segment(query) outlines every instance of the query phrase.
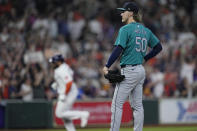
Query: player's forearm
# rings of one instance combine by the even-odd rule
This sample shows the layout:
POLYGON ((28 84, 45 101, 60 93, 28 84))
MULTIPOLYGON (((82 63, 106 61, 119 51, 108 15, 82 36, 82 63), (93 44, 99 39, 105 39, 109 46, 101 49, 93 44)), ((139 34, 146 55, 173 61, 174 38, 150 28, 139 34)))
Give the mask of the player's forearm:
POLYGON ((110 56, 106 65, 106 67, 108 67, 109 68, 116 60, 120 55, 122 51, 123 50, 121 46, 116 46, 113 50, 110 56))
POLYGON ((155 56, 160 52, 161 52, 162 48, 161 44, 159 43, 154 47, 153 48, 144 58, 146 62, 147 61, 155 56))

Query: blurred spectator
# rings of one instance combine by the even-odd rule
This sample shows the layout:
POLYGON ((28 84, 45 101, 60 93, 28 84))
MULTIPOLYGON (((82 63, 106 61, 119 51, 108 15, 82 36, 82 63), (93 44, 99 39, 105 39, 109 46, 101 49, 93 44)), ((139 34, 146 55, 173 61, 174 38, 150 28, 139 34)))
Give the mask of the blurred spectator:
POLYGON ((28 76, 24 81, 24 84, 23 82, 20 88, 20 90, 16 95, 15 93, 15 97, 22 97, 22 100, 25 101, 32 101, 33 99, 33 90, 31 84, 31 80, 28 76))
POLYGON ((148 71, 146 74, 146 78, 143 85, 143 89, 144 97, 147 98, 153 98, 153 88, 152 84, 153 84, 151 81, 150 77, 150 73, 148 71))
POLYGON ((78 40, 81 35, 83 27, 85 26, 85 20, 82 15, 78 12, 72 12, 70 15, 71 19, 69 20, 68 21, 68 27, 70 32, 71 38, 74 42, 75 41, 78 40))
POLYGON ((159 71, 158 67, 155 66, 154 68, 153 66, 153 70, 150 76, 150 77, 152 84, 153 88, 154 86, 153 91, 153 96, 156 98, 162 98, 164 91, 164 75, 163 73, 159 71))
POLYGON ((165 90, 164 95, 166 97, 173 97, 175 96, 175 92, 177 87, 177 80, 178 80, 177 76, 177 72, 173 71, 171 67, 167 67, 167 68, 164 78, 165 83, 164 84, 164 92, 165 90))
POLYGON ((55 21, 55 16, 54 15, 56 14, 51 13, 48 19, 48 32, 50 37, 55 38, 57 37, 58 33, 58 24, 56 20, 55 21))
POLYGON ((183 78, 180 82, 178 86, 178 92, 175 93, 178 93, 178 96, 183 97, 187 97, 189 87, 188 82, 186 78, 183 78))
POLYGON ((190 85, 192 84, 194 79, 193 80, 193 75, 195 66, 193 60, 192 62, 192 58, 188 57, 186 57, 184 63, 182 64, 181 71, 180 76, 181 74, 181 79, 182 79, 186 78, 188 82, 189 86, 190 85))
POLYGON ((0 38, 2 42, 6 42, 8 40, 9 36, 9 35, 7 27, 4 27, 1 33, 0 34, 0 38))
POLYGON ((193 91, 193 95, 196 96, 197 96, 197 60, 195 63, 195 68, 193 74, 194 81, 192 85, 193 91))
POLYGON ((193 77, 194 71, 195 66, 194 63, 190 57, 188 57, 184 60, 186 61, 182 64, 181 71, 181 72, 180 76, 181 74, 181 79, 183 79, 183 83, 184 82, 183 84, 186 86, 187 92, 187 97, 190 98, 192 97, 193 91, 192 86, 194 79, 193 77))
POLYGON ((52 43, 52 49, 56 50, 57 52, 61 54, 66 58, 70 58, 72 56, 72 52, 70 46, 65 40, 64 36, 62 35, 60 35, 57 37, 57 41, 54 41, 53 45, 52 43))

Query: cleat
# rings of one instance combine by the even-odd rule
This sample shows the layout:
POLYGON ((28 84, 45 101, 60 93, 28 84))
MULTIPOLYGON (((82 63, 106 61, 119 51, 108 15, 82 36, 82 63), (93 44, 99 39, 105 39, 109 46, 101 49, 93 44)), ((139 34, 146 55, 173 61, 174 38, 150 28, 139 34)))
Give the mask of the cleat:
POLYGON ((90 113, 88 112, 84 112, 84 114, 81 118, 81 127, 85 127, 87 125, 89 116, 90 116, 90 113))

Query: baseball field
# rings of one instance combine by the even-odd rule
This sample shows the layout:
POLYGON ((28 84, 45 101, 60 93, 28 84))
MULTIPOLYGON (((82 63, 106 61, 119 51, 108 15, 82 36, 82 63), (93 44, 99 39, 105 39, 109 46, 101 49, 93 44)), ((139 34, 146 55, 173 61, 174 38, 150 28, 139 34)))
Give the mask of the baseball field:
MULTIPOLYGON (((177 127, 179 126, 171 127, 173 126, 168 127, 164 126, 166 127, 146 127, 142 130, 145 131, 197 131, 197 125, 195 126, 183 126, 177 127)), ((65 129, 34 129, 36 130, 30 129, 25 129, 21 130, 2 130, 5 131, 65 131, 65 129)), ((77 131, 109 131, 109 129, 107 128, 87 128, 83 129, 77 129, 77 131)), ((120 131, 133 131, 133 129, 131 128, 121 128, 120 131)))

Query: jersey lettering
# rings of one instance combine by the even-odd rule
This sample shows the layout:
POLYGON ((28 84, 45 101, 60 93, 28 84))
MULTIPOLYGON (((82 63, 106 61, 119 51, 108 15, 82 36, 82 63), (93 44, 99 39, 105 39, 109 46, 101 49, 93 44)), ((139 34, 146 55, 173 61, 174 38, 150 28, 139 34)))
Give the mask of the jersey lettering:
POLYGON ((147 44, 147 39, 145 38, 140 37, 136 37, 136 45, 137 43, 136 51, 139 52, 144 52, 142 53, 146 52, 147 44))

